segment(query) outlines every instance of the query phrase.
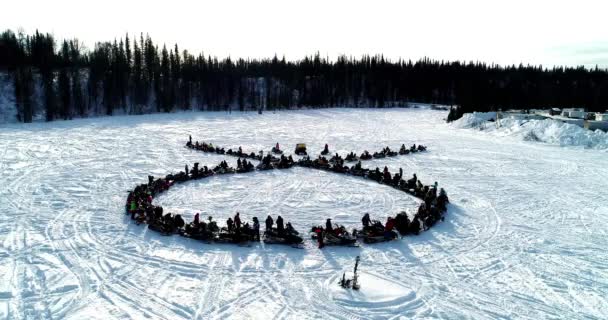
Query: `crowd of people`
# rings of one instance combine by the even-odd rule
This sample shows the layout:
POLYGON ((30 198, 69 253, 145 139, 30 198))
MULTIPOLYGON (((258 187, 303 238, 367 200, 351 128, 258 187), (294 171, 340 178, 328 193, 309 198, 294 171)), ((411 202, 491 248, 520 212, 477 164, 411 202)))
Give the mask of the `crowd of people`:
MULTIPOLYGON (((251 222, 243 223, 239 213, 227 219, 225 227, 219 227, 211 216, 205 221, 198 212, 190 223, 186 223, 181 215, 163 212, 163 208, 152 204, 154 197, 167 190, 176 183, 205 178, 214 175, 251 172, 257 170, 284 169, 299 166, 358 176, 385 184, 419 198, 422 202, 412 220, 403 212, 388 218, 385 224, 371 220, 368 213, 363 217, 361 229, 349 233, 344 226, 332 225, 331 219, 327 219, 325 226, 312 227, 312 237, 318 241, 320 249, 326 245, 355 245, 358 238, 368 243, 391 240, 397 237, 397 232, 402 235, 417 234, 422 230, 426 230, 442 219, 449 202, 445 189, 438 189, 438 184, 428 185, 422 184, 415 174, 408 180, 403 179, 403 169, 392 175, 387 168, 371 170, 362 167, 361 160, 380 154, 387 156, 402 155, 427 150, 423 145, 414 145, 407 149, 404 144, 398 153, 387 147, 373 156, 366 151, 357 159, 357 163, 349 167, 344 163, 358 157, 352 152, 344 159, 337 153, 329 159, 322 155, 312 161, 307 155, 295 162, 292 156, 284 156, 277 143, 272 152, 280 155, 280 159, 269 153, 264 156, 263 150, 258 154, 243 152, 241 146, 236 151, 224 149, 205 142, 192 142, 191 136, 185 146, 200 151, 221 154, 226 154, 238 157, 236 170, 224 160, 212 169, 195 163, 191 169, 186 165, 183 171, 156 179, 152 176, 148 176, 148 183, 136 186, 127 196, 126 211, 137 224, 147 223, 149 228, 167 235, 177 233, 190 238, 209 241, 237 243, 252 241, 260 241, 260 223, 257 217, 253 217, 251 222), (257 167, 247 158, 260 161, 257 167)), ((264 242, 269 243, 300 244, 303 240, 290 223, 285 223, 280 215, 275 221, 269 215, 265 221, 264 242)), ((326 143, 323 154, 329 155, 329 149, 326 143)))

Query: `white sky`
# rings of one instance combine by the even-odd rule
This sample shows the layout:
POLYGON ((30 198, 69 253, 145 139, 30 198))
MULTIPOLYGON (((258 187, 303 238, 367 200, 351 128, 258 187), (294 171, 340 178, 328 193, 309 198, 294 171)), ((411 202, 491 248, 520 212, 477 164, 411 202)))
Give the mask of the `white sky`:
POLYGON ((458 0, 449 1, 427 0, 320 1, 316 0, 220 0, 216 1, 190 0, 179 1, 109 0, 86 1, 82 0, 0 0, 0 29, 6 29, 51 32, 58 38, 77 37, 91 48, 96 41, 111 40, 128 32, 132 34, 149 33, 156 43, 178 44, 181 50, 186 49, 194 53, 203 52, 222 57, 272 57, 275 53, 293 60, 318 51, 323 55, 333 58, 342 53, 355 56, 380 53, 391 58, 417 59, 424 56, 447 60, 479 60, 503 64, 524 63, 551 65, 599 65, 608 68, 608 1, 580 0, 563 1, 527 0, 496 1, 458 0))

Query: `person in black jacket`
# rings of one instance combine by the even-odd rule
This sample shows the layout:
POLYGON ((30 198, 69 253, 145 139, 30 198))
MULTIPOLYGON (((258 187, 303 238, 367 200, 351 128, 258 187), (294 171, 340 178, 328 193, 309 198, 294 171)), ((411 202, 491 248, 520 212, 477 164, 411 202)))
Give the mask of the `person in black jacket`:
POLYGON ((266 231, 268 232, 272 231, 272 227, 274 222, 271 216, 269 214, 266 220, 265 219, 266 231))
POLYGON ((283 218, 279 215, 277 218, 276 222, 277 224, 277 231, 281 236, 284 232, 284 225, 283 218))

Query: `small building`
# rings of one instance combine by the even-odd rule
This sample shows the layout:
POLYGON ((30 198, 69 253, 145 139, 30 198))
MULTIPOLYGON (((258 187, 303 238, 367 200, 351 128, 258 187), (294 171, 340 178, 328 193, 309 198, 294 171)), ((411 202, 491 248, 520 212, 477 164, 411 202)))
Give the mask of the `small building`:
POLYGON ((549 115, 557 115, 561 114, 561 109, 557 108, 551 108, 549 111, 549 115))
POLYGON ((608 121, 608 113, 600 114, 601 113, 596 113, 595 118, 596 121, 608 121))
POLYGON ((561 116, 570 118, 581 119, 585 119, 586 113, 583 108, 564 108, 561 113, 561 116))
POLYGON ((583 111, 570 111, 569 113, 569 117, 572 118, 581 119, 585 119, 586 113, 583 111))

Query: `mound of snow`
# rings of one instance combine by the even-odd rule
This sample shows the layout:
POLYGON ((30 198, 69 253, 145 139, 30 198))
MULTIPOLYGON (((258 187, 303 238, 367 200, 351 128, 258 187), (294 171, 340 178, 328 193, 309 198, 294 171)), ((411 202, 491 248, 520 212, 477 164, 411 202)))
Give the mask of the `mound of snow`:
POLYGON ((525 141, 533 141, 564 146, 572 146, 596 149, 608 149, 608 133, 599 130, 593 131, 571 124, 551 119, 537 120, 509 119, 501 119, 498 127, 495 122, 488 122, 495 119, 497 113, 491 112, 489 113, 480 113, 466 114, 460 119, 454 122, 453 126, 459 128, 474 128, 494 134, 498 136, 510 136, 525 141))
POLYGON ((496 112, 475 112, 471 113, 464 114, 459 120, 454 121, 452 125, 458 128, 477 128, 485 125, 488 121, 496 119, 496 112))
MULTIPOLYGON (((415 296, 415 292, 411 289, 406 287, 399 283, 396 283, 372 274, 363 272, 359 274, 359 282, 361 286, 359 290, 354 290, 341 288, 338 284, 339 277, 332 277, 328 285, 332 294, 332 299, 338 303, 360 307, 372 308, 376 306, 380 306, 391 305, 395 306, 409 300, 412 300, 415 296)), ((352 273, 346 273, 347 278, 352 278, 352 273)))

